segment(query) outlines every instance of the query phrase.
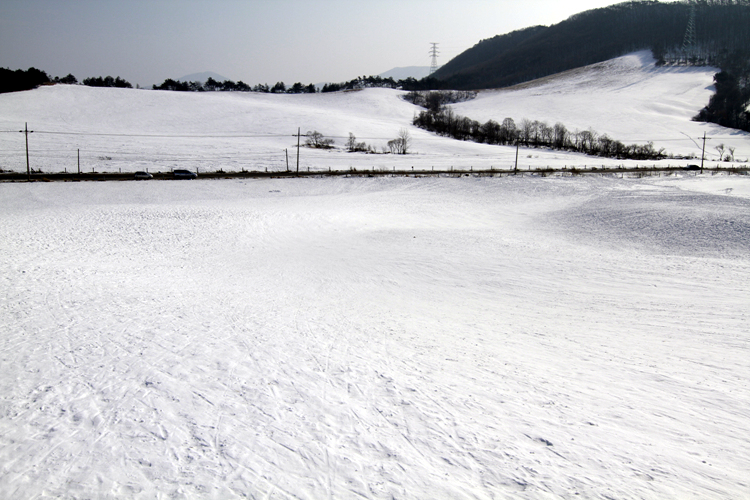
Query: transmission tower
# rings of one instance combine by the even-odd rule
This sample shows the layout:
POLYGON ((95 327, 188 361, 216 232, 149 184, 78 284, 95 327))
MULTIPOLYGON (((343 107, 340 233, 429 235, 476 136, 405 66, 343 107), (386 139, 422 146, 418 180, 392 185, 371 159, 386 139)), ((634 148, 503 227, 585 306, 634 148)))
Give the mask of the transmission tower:
POLYGON ((429 73, 431 76, 438 69, 437 58, 439 53, 438 48, 438 43, 431 43, 431 48, 430 52, 431 60, 431 65, 429 73))
POLYGON ((691 6, 688 24, 681 49, 685 54, 689 49, 693 49, 696 43, 695 26, 696 9, 694 3, 692 3, 691 6))

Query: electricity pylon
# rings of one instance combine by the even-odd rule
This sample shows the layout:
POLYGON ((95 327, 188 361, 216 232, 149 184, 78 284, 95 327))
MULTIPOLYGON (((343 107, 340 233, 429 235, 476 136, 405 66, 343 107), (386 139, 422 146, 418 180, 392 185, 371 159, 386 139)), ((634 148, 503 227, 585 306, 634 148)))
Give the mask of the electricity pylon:
POLYGON ((439 53, 438 48, 438 43, 431 43, 432 47, 430 51, 431 59, 431 65, 429 73, 431 76, 438 68, 437 61, 437 57, 439 53))
POLYGON ((695 23, 696 11, 695 4, 691 3, 690 14, 688 24, 681 49, 683 53, 687 53, 688 49, 693 49, 696 43, 695 28, 695 23))

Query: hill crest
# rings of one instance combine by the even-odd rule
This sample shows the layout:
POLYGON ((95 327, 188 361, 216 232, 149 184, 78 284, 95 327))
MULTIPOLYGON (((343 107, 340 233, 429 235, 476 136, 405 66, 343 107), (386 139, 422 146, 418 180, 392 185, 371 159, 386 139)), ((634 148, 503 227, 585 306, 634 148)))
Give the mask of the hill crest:
POLYGON ((506 87, 611 59, 639 50, 651 49, 659 63, 675 62, 690 65, 712 65, 723 69, 746 61, 750 55, 750 2, 745 0, 730 2, 708 0, 697 4, 679 2, 661 3, 656 1, 626 2, 577 14, 553 26, 535 26, 481 41, 446 64, 432 76, 439 81, 439 87, 460 90, 470 90, 506 87), (695 44, 688 47, 682 47, 691 13, 691 8, 695 9, 695 44))

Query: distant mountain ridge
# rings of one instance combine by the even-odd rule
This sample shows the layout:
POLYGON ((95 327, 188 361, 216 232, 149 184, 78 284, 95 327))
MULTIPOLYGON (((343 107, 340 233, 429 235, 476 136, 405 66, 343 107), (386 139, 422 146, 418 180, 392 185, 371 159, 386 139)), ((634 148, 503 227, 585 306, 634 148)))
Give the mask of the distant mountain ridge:
POLYGON ((418 80, 429 76, 430 68, 429 66, 410 66, 406 67, 397 67, 378 75, 383 78, 392 78, 397 81, 400 80, 405 80, 409 78, 413 78, 418 80))
POLYGON ((683 63, 712 65, 724 68, 730 65, 746 64, 750 53, 750 0, 702 0, 696 3, 679 2, 633 1, 579 13, 560 23, 549 27, 535 26, 482 41, 453 59, 431 76, 439 81, 439 87, 462 90, 505 87, 611 59, 638 50, 651 49, 660 64, 683 58, 683 63), (682 50, 691 17, 694 21, 694 43, 682 50))

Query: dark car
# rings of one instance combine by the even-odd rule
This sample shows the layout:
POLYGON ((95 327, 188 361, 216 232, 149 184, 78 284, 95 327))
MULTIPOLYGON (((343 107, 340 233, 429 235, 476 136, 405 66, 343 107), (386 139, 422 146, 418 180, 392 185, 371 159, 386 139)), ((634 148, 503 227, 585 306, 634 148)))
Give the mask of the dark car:
POLYGON ((197 174, 188 170, 181 169, 177 169, 173 171, 174 177, 176 179, 193 179, 197 178, 197 174))

